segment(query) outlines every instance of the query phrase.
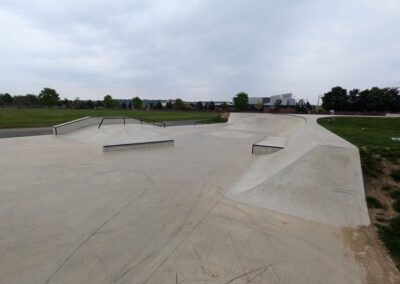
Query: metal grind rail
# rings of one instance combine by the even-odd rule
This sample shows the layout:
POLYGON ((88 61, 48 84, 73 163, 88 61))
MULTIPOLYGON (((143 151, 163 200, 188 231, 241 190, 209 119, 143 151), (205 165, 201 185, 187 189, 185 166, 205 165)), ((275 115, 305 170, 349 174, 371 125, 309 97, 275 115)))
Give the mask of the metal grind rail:
POLYGON ((156 126, 160 125, 165 128, 166 127, 166 123, 159 121, 146 118, 139 118, 121 117, 103 117, 98 127, 98 129, 100 129, 102 124, 103 124, 104 120, 121 119, 123 120, 123 124, 126 125, 126 119, 133 119, 140 120, 140 124, 146 123, 149 124, 156 126))
POLYGON ((102 119, 98 127, 99 130, 101 126, 105 119, 106 120, 119 119, 123 119, 124 126, 126 123, 126 117, 106 117, 102 118, 102 119))
POLYGON ((140 121, 142 125, 144 121, 144 123, 149 123, 150 120, 150 124, 154 124, 152 125, 157 126, 157 124, 161 124, 164 128, 166 127, 166 123, 159 121, 146 118, 140 118, 140 121))

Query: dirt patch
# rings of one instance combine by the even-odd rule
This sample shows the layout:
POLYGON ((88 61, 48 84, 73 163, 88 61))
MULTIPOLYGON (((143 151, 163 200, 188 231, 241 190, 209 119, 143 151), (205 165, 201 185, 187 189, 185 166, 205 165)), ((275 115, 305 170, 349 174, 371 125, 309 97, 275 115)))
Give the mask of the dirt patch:
POLYGON ((382 243, 378 240, 378 236, 374 226, 364 227, 366 226, 355 229, 346 228, 342 229, 343 240, 348 247, 350 247, 352 253, 357 262, 361 263, 366 271, 366 283, 372 284, 391 283, 400 283, 400 273, 397 269, 394 263, 387 253, 382 243))
POLYGON ((400 190, 399 184, 390 177, 390 173, 394 170, 399 168, 399 166, 395 165, 389 161, 384 159, 382 162, 382 174, 377 178, 365 178, 365 187, 367 195, 368 196, 376 198, 383 206, 383 208, 369 208, 369 212, 371 223, 387 224, 385 223, 392 218, 396 217, 400 214, 394 210, 393 207, 394 200, 391 196, 392 191, 400 190))
POLYGON ((228 121, 230 114, 229 112, 223 112, 225 113, 221 113, 220 116, 222 120, 227 121, 228 121))

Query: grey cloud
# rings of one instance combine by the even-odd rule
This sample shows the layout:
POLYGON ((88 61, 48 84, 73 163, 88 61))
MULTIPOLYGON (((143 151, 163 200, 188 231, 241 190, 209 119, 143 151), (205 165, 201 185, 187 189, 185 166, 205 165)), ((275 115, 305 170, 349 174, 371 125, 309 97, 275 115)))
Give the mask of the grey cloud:
POLYGON ((214 1, 208 0, 186 1, 182 0, 160 1, 46 1, 42 0, 22 1, 2 0, 0 6, 0 57, 2 64, 0 71, 0 90, 15 93, 38 92, 42 86, 52 86, 66 97, 99 98, 110 92, 114 97, 127 98, 137 95, 150 98, 229 99, 238 91, 246 91, 255 96, 269 95, 281 92, 292 92, 299 98, 307 98, 315 102, 317 96, 335 85, 364 88, 374 86, 400 85, 400 79, 399 60, 400 39, 395 36, 400 22, 400 4, 397 0, 315 1, 214 1))

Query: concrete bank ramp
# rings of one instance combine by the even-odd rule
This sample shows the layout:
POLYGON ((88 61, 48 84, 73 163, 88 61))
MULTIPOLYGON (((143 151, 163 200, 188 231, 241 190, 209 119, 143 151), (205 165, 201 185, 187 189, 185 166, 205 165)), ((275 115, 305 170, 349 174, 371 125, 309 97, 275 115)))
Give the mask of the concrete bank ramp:
MULTIPOLYGON (((274 121, 279 128, 285 125, 291 129, 281 132, 289 138, 286 147, 278 152, 263 156, 258 156, 249 169, 229 191, 226 196, 238 201, 279 212, 330 225, 339 226, 351 226, 368 225, 369 221, 358 148, 316 124, 317 116, 304 116, 264 115, 265 120, 270 120, 270 123, 261 123, 261 117, 256 117, 256 126, 266 126, 265 133, 276 132, 274 121), (299 123, 299 119, 304 123, 299 123)), ((244 123, 240 121, 240 116, 245 117, 244 121, 251 124, 254 118, 254 113, 249 118, 244 114, 236 114, 230 123, 245 127, 244 123)))
POLYGON ((268 133, 272 134, 276 136, 284 136, 291 132, 297 128, 301 125, 305 124, 305 119, 301 117, 292 116, 286 115, 276 115, 256 113, 231 113, 229 117, 227 129, 249 131, 268 133))

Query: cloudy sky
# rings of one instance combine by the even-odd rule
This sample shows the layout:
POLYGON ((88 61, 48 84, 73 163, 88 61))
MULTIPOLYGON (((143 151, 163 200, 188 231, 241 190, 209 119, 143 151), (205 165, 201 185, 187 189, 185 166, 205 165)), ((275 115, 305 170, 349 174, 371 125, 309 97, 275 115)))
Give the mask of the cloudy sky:
POLYGON ((109 92, 114 98, 130 98, 134 96, 145 98, 181 98, 189 100, 230 100, 238 91, 245 91, 252 96, 267 96, 291 91, 298 98, 306 98, 315 103, 318 96, 337 84, 347 88, 368 88, 372 86, 400 86, 400 0, 317 0, 311 1, 289 0, 167 0, 53 0, 0 0, 0 93, 7 92, 14 94, 39 93, 43 87, 54 87, 63 98, 99 99, 109 92))

